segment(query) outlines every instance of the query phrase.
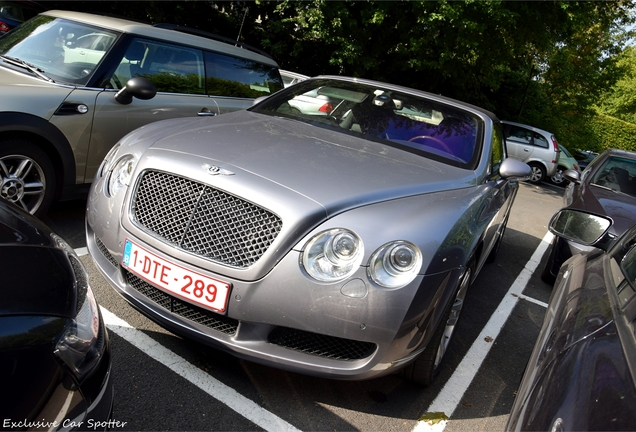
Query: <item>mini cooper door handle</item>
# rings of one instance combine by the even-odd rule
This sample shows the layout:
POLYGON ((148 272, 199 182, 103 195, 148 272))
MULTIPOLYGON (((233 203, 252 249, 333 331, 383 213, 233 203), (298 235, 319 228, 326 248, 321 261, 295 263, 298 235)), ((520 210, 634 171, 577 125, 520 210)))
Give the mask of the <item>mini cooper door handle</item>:
POLYGON ((199 116, 216 116, 216 113, 210 110, 209 108, 205 107, 204 107, 196 114, 199 116))

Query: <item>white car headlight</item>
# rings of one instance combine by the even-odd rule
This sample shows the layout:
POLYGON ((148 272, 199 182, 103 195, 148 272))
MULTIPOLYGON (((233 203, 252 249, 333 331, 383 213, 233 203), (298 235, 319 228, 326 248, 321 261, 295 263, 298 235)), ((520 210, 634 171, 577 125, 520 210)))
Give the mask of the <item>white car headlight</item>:
POLYGON ((354 232, 341 228, 337 228, 322 232, 312 238, 306 245, 302 254, 302 265, 309 275, 315 279, 324 282, 333 282, 345 279, 354 272, 361 262, 364 254, 364 249, 362 241, 354 232))
POLYGON ((368 270, 370 278, 382 287, 389 288, 398 288, 406 285, 412 281, 417 275, 422 264, 422 256, 419 248, 411 243, 404 241, 395 241, 384 245, 374 252, 370 259, 368 270))
POLYGON ((88 273, 80 260, 70 246, 57 235, 52 235, 58 247, 66 251, 74 274, 74 285, 77 297, 76 315, 66 329, 56 345, 55 353, 70 369, 80 380, 95 366, 103 352, 103 346, 99 346, 100 320, 98 306, 90 287, 88 273))
POLYGON ((117 161, 113 168, 108 181, 108 193, 111 197, 116 195, 124 186, 128 186, 137 161, 133 155, 126 155, 117 161))

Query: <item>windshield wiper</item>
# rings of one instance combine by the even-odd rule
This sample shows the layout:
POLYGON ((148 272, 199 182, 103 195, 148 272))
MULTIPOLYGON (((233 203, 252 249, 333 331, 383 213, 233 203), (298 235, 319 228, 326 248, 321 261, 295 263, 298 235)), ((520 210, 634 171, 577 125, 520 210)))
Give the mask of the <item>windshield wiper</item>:
POLYGON ((0 55, 0 58, 9 63, 17 66, 22 67, 30 71, 39 77, 47 81, 52 82, 56 82, 45 74, 45 71, 40 68, 21 59, 4 55, 0 55))

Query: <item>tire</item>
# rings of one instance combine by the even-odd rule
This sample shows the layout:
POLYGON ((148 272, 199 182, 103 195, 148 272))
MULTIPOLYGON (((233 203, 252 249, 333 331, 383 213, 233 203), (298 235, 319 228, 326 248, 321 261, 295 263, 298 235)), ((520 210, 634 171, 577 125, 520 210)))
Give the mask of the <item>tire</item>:
POLYGON ((471 264, 465 270, 459 280, 458 287, 453 295, 453 300, 448 306, 439 325, 435 330, 431 339, 423 352, 411 363, 401 370, 401 374, 404 378, 423 386, 431 384, 439 372, 439 366, 446 352, 461 314, 467 290, 471 283, 473 272, 473 265, 471 264))
POLYGON ((541 165, 536 163, 531 163, 529 165, 531 169, 531 175, 529 181, 533 183, 538 184, 542 182, 545 178, 546 176, 546 172, 545 168, 541 165))
POLYGON ((550 180, 553 184, 558 185, 565 185, 569 182, 563 177, 563 173, 566 169, 565 167, 559 166, 554 176, 551 177, 550 180))
POLYGON ((0 139, 0 197, 14 203, 21 208, 37 217, 43 216, 48 210, 53 200, 55 191, 55 171, 51 162, 44 151, 28 140, 19 138, 0 139))

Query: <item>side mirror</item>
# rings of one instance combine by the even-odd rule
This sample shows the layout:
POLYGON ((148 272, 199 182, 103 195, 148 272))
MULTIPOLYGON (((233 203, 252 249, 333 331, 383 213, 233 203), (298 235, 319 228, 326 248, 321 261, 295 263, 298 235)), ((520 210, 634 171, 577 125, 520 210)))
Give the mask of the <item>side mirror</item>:
POLYGON ((549 225, 549 230, 554 234, 568 240, 587 246, 595 246, 600 248, 606 250, 608 245, 615 237, 608 234, 609 229, 613 223, 612 219, 606 216, 589 213, 578 210, 568 209, 562 209, 555 214, 552 218, 549 225))
POLYGON ((499 172, 502 177, 507 179, 516 180, 528 180, 531 175, 531 168, 525 163, 513 158, 507 157, 501 164, 499 168, 499 172))
POLYGON ((578 184, 580 183, 581 179, 580 173, 578 171, 572 170, 567 170, 563 172, 563 177, 567 180, 573 183, 578 184))
POLYGON ((115 95, 115 100, 120 103, 126 105, 131 103, 134 97, 143 100, 147 100, 151 99, 155 96, 157 91, 155 85, 147 79, 142 77, 134 77, 127 81, 125 87, 118 91, 115 95))

